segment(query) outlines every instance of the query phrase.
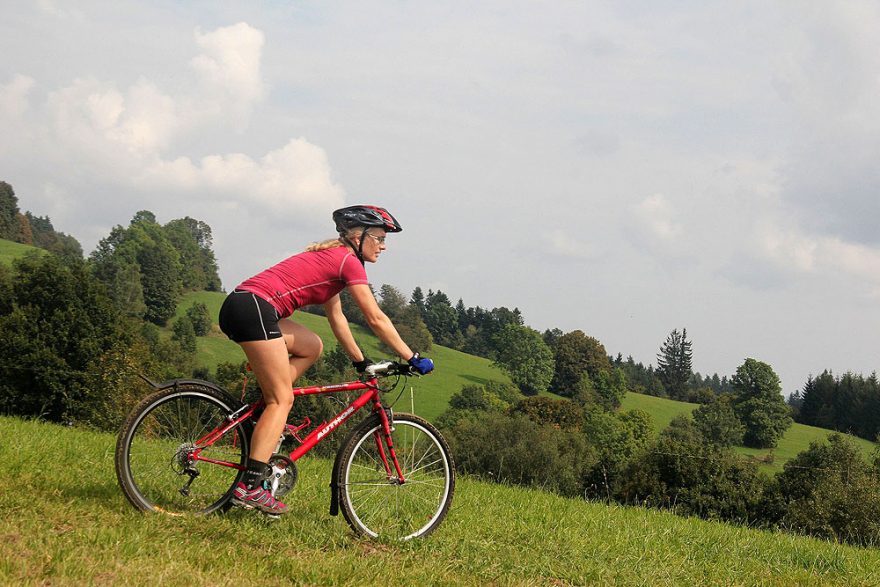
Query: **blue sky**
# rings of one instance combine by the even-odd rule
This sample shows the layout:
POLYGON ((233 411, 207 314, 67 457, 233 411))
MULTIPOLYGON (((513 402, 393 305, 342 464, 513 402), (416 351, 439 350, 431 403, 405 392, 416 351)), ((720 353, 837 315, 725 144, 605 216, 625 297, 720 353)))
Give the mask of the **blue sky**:
POLYGON ((366 202, 387 206, 405 226, 379 264, 368 268, 373 283, 439 289, 469 305, 519 307, 532 328, 580 329, 600 339, 608 350, 650 364, 670 330, 688 328, 697 371, 730 375, 747 356, 769 362, 789 394, 824 369, 870 373, 880 366, 880 176, 876 163, 880 149, 880 55, 877 51, 880 9, 871 2, 447 2, 443 3, 283 2, 39 2, 5 4, 0 29, 0 176, 14 186, 23 208, 51 218, 58 229, 77 237, 89 253, 116 223, 126 225, 136 211, 149 208, 162 222, 188 215, 210 223, 225 287, 333 232, 328 213, 338 206, 366 202))

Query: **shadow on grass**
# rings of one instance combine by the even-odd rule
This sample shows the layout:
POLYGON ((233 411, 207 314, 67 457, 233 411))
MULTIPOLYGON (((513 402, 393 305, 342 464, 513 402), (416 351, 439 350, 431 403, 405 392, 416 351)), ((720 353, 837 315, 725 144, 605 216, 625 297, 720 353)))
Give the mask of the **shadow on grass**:
POLYGON ((489 379, 475 376, 467 374, 463 374, 459 376, 464 379, 474 383, 478 385, 484 385, 490 381, 489 379))

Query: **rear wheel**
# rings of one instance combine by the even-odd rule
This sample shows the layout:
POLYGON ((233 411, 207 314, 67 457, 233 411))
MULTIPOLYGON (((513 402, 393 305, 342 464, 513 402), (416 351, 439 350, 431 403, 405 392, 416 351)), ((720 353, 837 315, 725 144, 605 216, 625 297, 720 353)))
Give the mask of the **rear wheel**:
POLYGON ((351 527, 360 534, 394 540, 407 540, 426 535, 435 529, 446 516, 454 493, 455 469, 446 441, 432 425, 420 417, 409 414, 394 415, 392 437, 393 445, 403 476, 402 482, 397 476, 385 439, 380 417, 374 414, 357 428, 340 454, 341 460, 336 479, 343 515, 351 527))
POLYGON ((196 446, 198 440, 229 421, 227 417, 239 407, 239 403, 218 390, 193 384, 182 384, 151 395, 144 399, 127 419, 118 436, 115 457, 117 478, 128 500, 138 509, 175 514, 194 513, 208 513, 228 508, 229 499, 236 484, 243 476, 248 457, 251 422, 240 424, 206 447, 196 446))

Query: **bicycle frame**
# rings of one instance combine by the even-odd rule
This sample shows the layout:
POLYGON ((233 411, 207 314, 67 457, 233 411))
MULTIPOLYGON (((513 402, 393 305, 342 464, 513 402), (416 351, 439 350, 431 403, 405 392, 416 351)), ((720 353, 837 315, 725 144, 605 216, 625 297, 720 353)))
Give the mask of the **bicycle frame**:
MULTIPOLYGON (((377 376, 366 380, 361 380, 325 386, 313 386, 293 388, 292 392, 295 397, 366 390, 331 420, 315 428, 301 441, 295 433, 310 423, 307 418, 305 423, 298 428, 286 423, 284 428, 300 441, 300 445, 288 455, 294 463, 323 440, 357 411, 372 402, 373 412, 378 413, 382 424, 384 441, 387 448, 387 453, 377 432, 376 437, 377 448, 388 476, 397 475, 397 482, 401 484, 405 482, 393 445, 391 434, 391 421, 388 413, 381 402, 377 376)), ((262 399, 243 407, 229 416, 229 421, 222 426, 216 428, 195 442, 197 448, 191 455, 191 459, 242 470, 246 468, 239 464, 202 457, 201 452, 240 423, 252 417, 256 410, 265 405, 262 399)))

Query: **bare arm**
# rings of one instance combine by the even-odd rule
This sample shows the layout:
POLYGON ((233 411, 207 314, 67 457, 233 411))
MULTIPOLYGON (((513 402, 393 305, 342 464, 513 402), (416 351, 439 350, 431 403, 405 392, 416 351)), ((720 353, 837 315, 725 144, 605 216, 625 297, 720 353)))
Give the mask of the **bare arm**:
POLYGON ((364 360, 364 356, 362 352, 359 348, 352 334, 347 320, 342 311, 341 301, 339 295, 336 295, 323 305, 329 324, 334 335, 346 353, 352 361, 356 362, 364 360))
POLYGON ((402 339, 391 321, 379 307, 370 287, 364 284, 348 285, 348 290, 364 315, 371 330, 403 360, 409 360, 414 354, 410 348, 402 339))

